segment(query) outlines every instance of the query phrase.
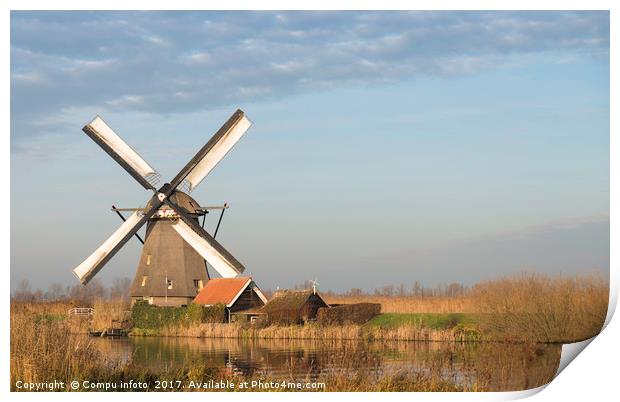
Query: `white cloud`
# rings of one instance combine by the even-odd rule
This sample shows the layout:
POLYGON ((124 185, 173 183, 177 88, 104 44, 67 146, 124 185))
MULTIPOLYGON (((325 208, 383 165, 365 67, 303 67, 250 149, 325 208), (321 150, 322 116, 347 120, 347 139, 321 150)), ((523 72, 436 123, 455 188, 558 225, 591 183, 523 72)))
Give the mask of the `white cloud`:
POLYGON ((124 108, 136 106, 143 104, 145 100, 144 96, 138 95, 124 95, 124 96, 105 102, 110 106, 118 108, 124 108))
POLYGON ((161 46, 166 46, 170 44, 167 40, 159 36, 155 35, 145 36, 145 40, 150 43, 161 46))
POLYGON ((194 52, 189 55, 182 58, 182 60, 186 60, 191 64, 204 64, 208 63, 212 61, 212 59, 208 52, 194 52))
POLYGON ((383 82, 410 78, 420 74, 437 76, 469 74, 504 63, 515 63, 515 54, 526 59, 537 53, 564 63, 582 57, 608 58, 609 47, 609 14, 605 12, 531 12, 527 13, 493 12, 180 12, 139 12, 55 13, 13 12, 11 21, 12 132, 16 140, 36 133, 28 123, 34 115, 38 121, 71 107, 87 107, 101 110, 122 108, 135 111, 157 113, 183 113, 323 88, 350 82, 383 82))
POLYGON ((20 73, 12 73, 11 76, 11 80, 14 81, 19 82, 36 83, 40 83, 44 81, 44 80, 40 73, 36 72, 32 71, 34 72, 20 73))

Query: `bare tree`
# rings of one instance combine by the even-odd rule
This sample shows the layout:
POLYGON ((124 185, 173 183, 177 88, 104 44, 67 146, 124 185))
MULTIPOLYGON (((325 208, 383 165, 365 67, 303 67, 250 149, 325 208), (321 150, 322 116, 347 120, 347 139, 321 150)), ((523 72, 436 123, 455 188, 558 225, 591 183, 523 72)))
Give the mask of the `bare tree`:
POLYGON ((47 291, 43 297, 47 300, 61 300, 65 298, 66 296, 65 290, 62 285, 58 283, 55 283, 50 285, 47 291))
POLYGON ((355 297, 357 297, 363 295, 363 293, 362 289, 358 288, 351 288, 349 292, 349 295, 355 297))
POLYGON ((34 295, 31 289, 30 280, 24 279, 19 282, 15 291, 13 294, 13 299, 17 301, 34 301, 34 295))
POLYGON ((394 286, 392 285, 387 285, 382 287, 382 295, 387 296, 393 296, 394 294, 394 286))
POLYGON ((422 296, 423 294, 423 288, 419 282, 419 281, 416 280, 412 286, 412 295, 415 296, 422 296))
POLYGON ((70 288, 69 295, 71 299, 85 303, 92 303, 96 299, 104 299, 107 295, 107 291, 98 278, 95 278, 86 285, 76 284, 70 288))
POLYGON ((446 289, 446 296, 453 297, 460 296, 464 294, 466 289, 463 285, 459 283, 453 282, 448 285, 446 289))
POLYGON ((109 290, 110 298, 117 299, 121 299, 128 300, 130 295, 129 294, 130 289, 131 285, 131 281, 130 278, 124 277, 122 278, 115 278, 109 290))

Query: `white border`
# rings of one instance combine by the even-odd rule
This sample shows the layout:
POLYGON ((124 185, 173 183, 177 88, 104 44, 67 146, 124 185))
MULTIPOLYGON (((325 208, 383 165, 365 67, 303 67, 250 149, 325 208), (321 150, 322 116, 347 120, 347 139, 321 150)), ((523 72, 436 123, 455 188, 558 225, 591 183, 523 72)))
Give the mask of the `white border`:
MULTIPOLYGON (((616 28, 619 22, 617 2, 600 0, 580 1, 525 0, 481 1, 449 0, 440 2, 400 1, 391 0, 350 2, 334 0, 328 2, 314 1, 247 1, 235 0, 211 3, 183 0, 168 2, 159 0, 149 1, 135 1, 127 0, 119 3, 97 0, 89 2, 86 9, 83 1, 60 0, 53 3, 55 10, 92 9, 100 10, 165 9, 187 10, 202 9, 287 9, 291 10, 312 9, 336 10, 341 9, 364 9, 369 10, 392 9, 443 10, 527 10, 611 10, 611 71, 617 71, 618 66, 617 57, 618 33, 616 28)), ((612 320, 601 335, 588 347, 591 351, 582 355, 548 386, 547 390, 536 395, 534 399, 549 400, 584 399, 603 400, 614 394, 616 363, 618 356, 617 339, 620 339, 618 325, 612 320)), ((49 1, 38 0, 26 1, 5 0, 2 4, 4 8, 0 23, 4 44, 2 51, 4 88, 10 88, 10 66, 8 62, 10 54, 10 10, 40 10, 51 9, 49 1)), ((406 393, 388 395, 390 399, 411 400, 499 400, 521 398, 537 393, 540 389, 516 393, 455 394, 433 393, 419 393, 414 395, 406 393)), ((9 141, 10 123, 9 118, 10 92, 6 91, 2 101, 2 119, 5 133, 0 140, 4 154, 1 171, 3 182, 10 184, 10 152, 9 141)), ((617 184, 620 179, 618 162, 613 153, 611 159, 611 218, 611 245, 618 245, 618 217, 614 210, 619 201, 617 184)), ((618 111, 617 104, 618 84, 613 73, 610 81, 611 121, 610 152, 619 150, 617 119, 618 111)), ((1 334, 3 343, 1 363, 3 375, 0 379, 3 392, 9 393, 9 342, 8 319, 4 319, 1 334)), ((618 247, 612 247, 610 272, 613 295, 608 320, 613 316, 617 299, 618 279, 618 247)), ((83 399, 83 394, 14 394, 7 395, 14 400, 38 400, 83 399)), ((10 272, 10 217, 5 216, 1 242, 3 251, 5 272, 10 272)), ((235 400, 249 397, 243 394, 224 394, 198 395, 191 393, 175 393, 174 399, 218 398, 235 400)), ((132 395, 118 393, 113 395, 93 394, 87 396, 95 400, 127 398, 136 398, 132 395)), ((251 398, 266 399, 290 398, 291 394, 269 393, 253 393, 251 398)), ((308 400, 323 396, 301 393, 293 397, 308 400)), ((377 398, 372 393, 356 394, 355 398, 369 400, 377 398)), ((5 299, 10 297, 10 281, 4 281, 5 299)), ((162 400, 170 396, 161 394, 148 394, 148 398, 162 400)), ((9 303, 6 299, 5 318, 9 316, 9 303)), ((10 204, 10 197, 5 196, 4 202, 10 204)))

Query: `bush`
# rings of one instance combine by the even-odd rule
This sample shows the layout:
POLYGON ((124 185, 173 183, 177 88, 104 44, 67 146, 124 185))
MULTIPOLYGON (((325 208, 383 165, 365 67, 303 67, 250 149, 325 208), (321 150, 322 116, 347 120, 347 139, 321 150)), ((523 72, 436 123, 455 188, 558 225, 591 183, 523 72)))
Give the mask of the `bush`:
POLYGON ((359 303, 355 304, 348 304, 327 308, 319 308, 317 316, 317 323, 324 325, 364 324, 380 313, 381 309, 381 304, 375 303, 359 303))
POLYGON ((202 323, 221 323, 226 321, 226 317, 225 312, 226 307, 225 304, 218 304, 211 306, 201 306, 202 310, 202 323))
POLYGON ((216 305, 207 307, 196 304, 191 304, 185 307, 172 307, 154 306, 150 305, 145 301, 137 301, 132 308, 131 316, 134 327, 146 329, 158 329, 169 326, 189 326, 193 324, 208 323, 219 323, 224 321, 225 313, 225 305, 216 305))

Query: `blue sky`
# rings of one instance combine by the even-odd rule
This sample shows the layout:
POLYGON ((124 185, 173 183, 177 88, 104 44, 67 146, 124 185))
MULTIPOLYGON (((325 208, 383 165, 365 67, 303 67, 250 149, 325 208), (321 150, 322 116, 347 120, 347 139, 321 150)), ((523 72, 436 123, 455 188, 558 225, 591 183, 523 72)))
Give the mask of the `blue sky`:
MULTIPOLYGON (((607 12, 447 12, 388 13, 168 12, 11 12, 11 285, 26 277, 42 288, 53 282, 73 284, 72 270, 120 224, 109 205, 140 206, 149 195, 80 130, 97 113, 165 177, 172 177, 238 106, 255 122, 244 138, 192 195, 205 205, 227 201, 231 204, 218 237, 264 288, 286 287, 317 276, 325 289, 371 288, 417 280, 429 285, 455 281, 469 283, 527 269, 559 274, 609 269, 609 20, 607 12)), ((129 242, 99 275, 105 282, 119 276, 133 276, 140 250, 138 242, 129 242)))

